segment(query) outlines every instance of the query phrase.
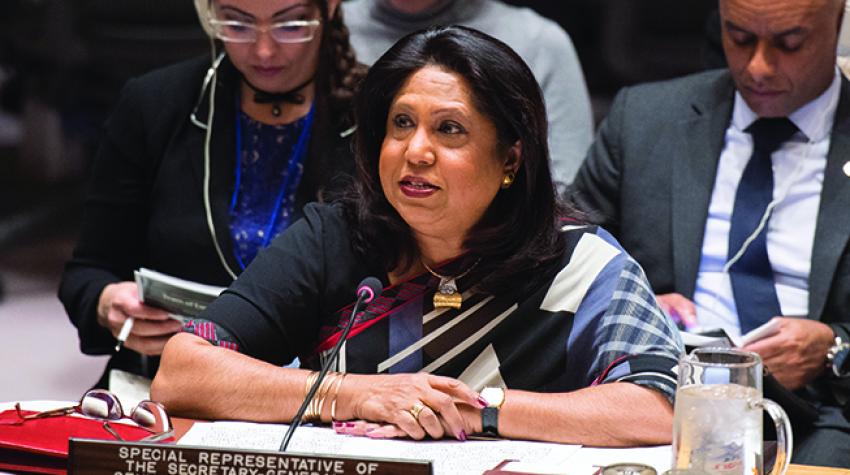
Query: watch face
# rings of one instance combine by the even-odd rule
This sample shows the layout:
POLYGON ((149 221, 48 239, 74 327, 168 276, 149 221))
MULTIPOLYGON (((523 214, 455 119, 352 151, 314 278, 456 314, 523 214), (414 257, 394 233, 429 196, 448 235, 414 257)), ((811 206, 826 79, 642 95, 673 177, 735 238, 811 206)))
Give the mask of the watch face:
POLYGON ((504 400, 504 391, 502 388, 494 387, 485 387, 480 393, 481 398, 484 399, 489 407, 500 407, 504 400))

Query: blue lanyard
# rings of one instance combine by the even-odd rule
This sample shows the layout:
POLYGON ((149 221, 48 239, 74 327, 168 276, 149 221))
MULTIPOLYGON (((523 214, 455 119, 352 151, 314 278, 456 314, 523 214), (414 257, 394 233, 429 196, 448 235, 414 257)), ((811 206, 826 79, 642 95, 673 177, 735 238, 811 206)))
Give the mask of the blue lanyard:
MULTIPOLYGON (((272 238, 272 231, 282 206, 283 200, 298 167, 304 161, 314 113, 314 104, 312 104, 305 120, 303 128, 290 156, 285 177, 280 186, 272 212, 264 231, 262 248, 267 247, 272 238)), ((236 159, 234 188, 228 213, 232 214, 237 204, 241 181, 242 129, 240 110, 237 100, 236 123, 236 159)), ((246 267, 239 253, 234 250, 234 255, 242 270, 246 267)))

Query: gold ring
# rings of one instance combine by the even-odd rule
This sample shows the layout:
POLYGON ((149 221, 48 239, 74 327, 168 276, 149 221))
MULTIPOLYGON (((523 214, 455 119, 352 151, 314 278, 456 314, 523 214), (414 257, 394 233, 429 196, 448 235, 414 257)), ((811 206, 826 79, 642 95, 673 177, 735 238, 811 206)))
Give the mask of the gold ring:
POLYGON ((426 406, 425 405, 422 401, 419 401, 413 405, 409 411, 409 412, 414 418, 417 422, 419 421, 419 417, 422 411, 426 406))

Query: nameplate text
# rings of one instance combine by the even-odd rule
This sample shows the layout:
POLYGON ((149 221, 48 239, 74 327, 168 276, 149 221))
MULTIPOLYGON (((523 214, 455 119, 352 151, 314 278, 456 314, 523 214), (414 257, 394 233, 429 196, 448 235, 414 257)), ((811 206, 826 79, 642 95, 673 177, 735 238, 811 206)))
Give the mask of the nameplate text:
POLYGON ((242 450, 146 443, 92 440, 71 438, 69 444, 68 475, 145 475, 154 474, 177 475, 388 475, 392 474, 419 475, 432 475, 431 462, 372 458, 361 458, 321 454, 283 453, 270 451, 242 450))

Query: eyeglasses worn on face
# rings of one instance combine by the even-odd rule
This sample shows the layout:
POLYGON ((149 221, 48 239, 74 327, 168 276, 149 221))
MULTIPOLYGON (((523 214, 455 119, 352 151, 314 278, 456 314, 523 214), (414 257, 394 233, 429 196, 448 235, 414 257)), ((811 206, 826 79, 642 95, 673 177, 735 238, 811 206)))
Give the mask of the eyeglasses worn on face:
POLYGON ((69 407, 55 409, 27 415, 23 414, 20 403, 16 403, 15 407, 21 423, 34 419, 62 416, 77 413, 102 421, 104 429, 118 440, 125 440, 110 426, 109 421, 117 421, 124 418, 128 418, 152 434, 140 440, 146 442, 155 442, 171 437, 174 432, 171 421, 164 407, 159 403, 147 400, 140 402, 129 415, 125 414, 118 398, 111 392, 94 388, 84 394, 78 405, 69 407))
POLYGON ((258 40, 260 33, 267 33, 278 43, 284 44, 309 42, 314 38, 317 28, 321 24, 321 20, 297 20, 281 22, 262 27, 252 23, 230 20, 224 20, 210 19, 209 22, 216 37, 222 41, 236 43, 253 43, 258 40))

